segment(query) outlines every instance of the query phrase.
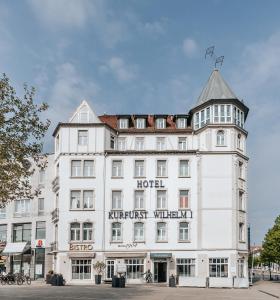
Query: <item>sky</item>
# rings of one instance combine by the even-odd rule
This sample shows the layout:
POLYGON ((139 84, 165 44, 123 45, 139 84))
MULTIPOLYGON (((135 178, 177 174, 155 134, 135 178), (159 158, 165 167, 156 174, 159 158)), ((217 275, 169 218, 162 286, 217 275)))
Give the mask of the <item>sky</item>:
POLYGON ((220 72, 234 92, 251 109, 245 126, 249 133, 248 140, 249 172, 248 176, 249 188, 249 222, 251 226, 252 243, 260 244, 265 234, 280 213, 280 199, 276 188, 280 181, 280 160, 279 156, 280 138, 280 22, 279 14, 280 2, 276 0, 265 1, 251 0, 224 1, 220 0, 129 0, 91 0, 0 0, 0 74, 5 72, 20 95, 24 82, 37 89, 36 99, 38 103, 44 101, 51 105, 45 117, 49 118, 52 124, 45 140, 45 151, 53 152, 52 131, 59 121, 67 122, 75 109, 85 98, 97 114, 156 113, 164 113, 171 114, 188 112, 194 105, 213 68, 213 61, 204 58, 206 48, 215 44, 215 54, 226 56, 220 72))

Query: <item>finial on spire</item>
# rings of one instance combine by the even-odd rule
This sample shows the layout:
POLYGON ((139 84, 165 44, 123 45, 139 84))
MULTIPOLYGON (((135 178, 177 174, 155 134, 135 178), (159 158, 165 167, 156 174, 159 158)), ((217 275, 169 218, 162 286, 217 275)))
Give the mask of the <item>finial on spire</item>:
POLYGON ((211 46, 206 49, 205 56, 205 60, 208 56, 209 57, 211 58, 213 63, 215 67, 215 69, 217 69, 217 65, 221 67, 223 63, 224 59, 224 56, 219 56, 218 58, 214 52, 215 48, 215 46, 211 46))

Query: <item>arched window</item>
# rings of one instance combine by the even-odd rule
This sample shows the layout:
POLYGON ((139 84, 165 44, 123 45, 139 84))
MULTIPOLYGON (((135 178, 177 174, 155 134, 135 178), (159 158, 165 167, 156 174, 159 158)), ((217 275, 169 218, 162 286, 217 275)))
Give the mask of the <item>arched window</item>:
POLYGON ((70 237, 71 241, 80 241, 80 223, 76 222, 75 223, 71 223, 70 226, 70 237))
POLYGON ((122 237, 121 227, 121 223, 117 222, 113 223, 112 224, 112 241, 121 241, 122 237))
POLYGON ((136 222, 134 225, 134 240, 137 241, 144 241, 144 224, 141 222, 136 222))
POLYGON ((217 146, 224 146, 225 144, 225 134, 223 130, 219 130, 217 133, 217 146))
POLYGON ((93 240, 93 224, 91 223, 83 223, 83 241, 88 241, 93 240))
POLYGON ((179 225, 179 240, 182 241, 189 241, 189 223, 187 222, 180 222, 179 225))

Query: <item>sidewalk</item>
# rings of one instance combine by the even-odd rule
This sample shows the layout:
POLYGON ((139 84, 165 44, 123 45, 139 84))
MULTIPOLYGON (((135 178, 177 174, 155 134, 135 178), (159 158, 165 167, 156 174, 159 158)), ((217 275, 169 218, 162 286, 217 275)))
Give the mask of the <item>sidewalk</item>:
POLYGON ((261 292, 265 293, 270 294, 270 295, 280 299, 280 282, 272 281, 259 281, 254 284, 252 288, 261 292))

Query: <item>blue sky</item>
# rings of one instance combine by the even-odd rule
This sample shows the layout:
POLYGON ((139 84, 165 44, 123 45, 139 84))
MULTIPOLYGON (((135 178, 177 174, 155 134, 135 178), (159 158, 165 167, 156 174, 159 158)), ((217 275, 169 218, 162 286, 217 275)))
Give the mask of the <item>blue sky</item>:
POLYGON ((275 217, 280 214, 280 200, 276 188, 280 181, 279 169, 280 165, 279 151, 280 143, 280 104, 279 100, 280 64, 280 1, 228 1, 216 0, 210 1, 116 0, 112 1, 46 0, 6 1, 0 0, 0 73, 5 72, 12 80, 13 84, 19 92, 24 82, 36 87, 38 101, 46 101, 51 105, 47 115, 52 121, 52 126, 46 138, 45 150, 53 151, 51 133, 58 121, 67 121, 82 99, 86 99, 98 114, 109 113, 172 113, 187 112, 194 104, 212 69, 211 60, 204 61, 205 48, 215 44, 217 55, 225 55, 225 60, 221 72, 233 90, 249 106, 250 111, 246 126, 249 132, 248 143, 248 153, 250 157, 249 178, 249 219, 252 229, 252 241, 259 244, 268 228, 272 226, 275 217))

